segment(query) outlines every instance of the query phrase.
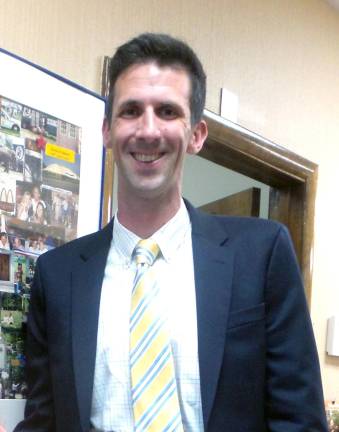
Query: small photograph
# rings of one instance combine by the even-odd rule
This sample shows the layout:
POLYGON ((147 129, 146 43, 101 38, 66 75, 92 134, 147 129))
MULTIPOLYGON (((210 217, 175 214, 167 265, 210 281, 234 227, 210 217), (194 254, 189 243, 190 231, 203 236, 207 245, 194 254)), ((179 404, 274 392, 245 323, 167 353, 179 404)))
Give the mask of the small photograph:
POLYGON ((25 159, 24 180, 27 182, 41 182, 42 176, 42 156, 40 150, 36 151, 37 147, 35 141, 27 138, 25 140, 26 151, 25 149, 25 159))
POLYGON ((42 254, 64 243, 63 241, 44 235, 36 233, 28 237, 25 242, 25 251, 32 255, 37 256, 42 254))
POLYGON ((13 310, 14 311, 8 310, 1 310, 0 315, 1 323, 1 327, 4 329, 21 329, 22 325, 22 323, 23 315, 21 311, 13 310))
POLYGON ((26 106, 23 107, 21 126, 24 132, 25 137, 37 140, 37 144, 40 150, 44 150, 47 141, 56 143, 58 120, 51 116, 26 106))
MULTIPOLYGON (((20 221, 28 222, 32 206, 32 192, 33 186, 31 183, 23 182, 17 182, 16 187, 16 216, 20 221)), ((36 186, 39 187, 41 186, 36 186)))
MULTIPOLYGON (((0 232, 7 232, 7 220, 12 218, 6 216, 0 211, 0 232)), ((0 182, 1 184, 1 179, 0 182)))
POLYGON ((21 251, 25 251, 25 239, 15 235, 9 235, 9 239, 10 245, 11 250, 21 251))
POLYGON ((10 140, 9 139, 9 135, 6 134, 0 131, 0 172, 8 174, 13 166, 15 166, 15 159, 16 161, 15 153, 11 146, 10 140))
POLYGON ((33 236, 35 235, 28 237, 25 243, 25 250, 30 253, 36 255, 40 254, 39 253, 39 247, 38 236, 33 236))
POLYGON ((70 191, 77 194, 79 193, 80 173, 80 155, 75 153, 70 150, 64 149, 62 147, 55 146, 49 147, 49 151, 43 154, 43 165, 42 176, 43 184, 51 187, 70 191))
POLYGON ((0 214, 14 215, 15 211, 16 184, 15 180, 7 177, 8 176, 4 176, 0 178, 0 214))
POLYGON ((43 225, 47 225, 47 216, 46 205, 41 197, 41 187, 39 183, 17 182, 16 185, 16 217, 20 220, 26 222, 31 222, 38 223, 43 225))
MULTIPOLYGON (((38 218, 42 217, 41 216, 41 212, 38 208, 40 204, 45 209, 46 206, 41 196, 41 185, 38 183, 33 183, 31 186, 31 216, 32 220, 36 219, 37 218, 37 214, 38 212, 40 216, 38 218)), ((44 225, 47 223, 43 223, 44 225)))
POLYGON ((4 331, 3 335, 6 346, 7 357, 6 366, 2 372, 1 375, 4 384, 2 387, 2 399, 22 399, 27 397, 27 387, 24 380, 25 378, 24 368, 25 364, 24 345, 24 336, 22 328, 12 330, 10 328, 4 331))
POLYGON ((27 257, 26 261, 27 267, 26 279, 25 281, 26 285, 30 286, 32 284, 35 270, 36 262, 37 257, 27 257))
POLYGON ((46 186, 42 186, 42 197, 45 203, 48 210, 50 224, 56 226, 63 226, 70 230, 77 230, 78 210, 78 206, 79 196, 70 191, 59 189, 50 188, 46 186))
POLYGON ((10 244, 8 234, 5 232, 0 232, 0 250, 10 250, 10 244))
POLYGON ((48 245, 46 239, 47 241, 46 236, 40 235, 39 235, 37 239, 37 254, 40 255, 44 253, 53 248, 52 246, 48 245))
POLYGON ((22 298, 22 304, 23 318, 23 322, 27 322, 26 319, 27 319, 27 315, 29 311, 30 299, 30 295, 28 291, 28 293, 24 292, 23 292, 21 296, 22 298))
POLYGON ((48 225, 48 215, 46 205, 44 201, 40 200, 37 204, 32 216, 30 220, 31 222, 42 225, 48 225))
POLYGON ((22 105, 1 96, 0 97, 0 128, 13 135, 20 136, 21 126, 22 112, 23 108, 22 105))
POLYGON ((1 309, 13 311, 13 310, 22 311, 22 300, 20 296, 14 293, 0 292, 0 297, 1 309))
POLYGON ((25 282, 27 273, 27 268, 26 257, 25 255, 13 254, 12 257, 12 263, 11 263, 13 278, 12 277, 13 282, 18 284, 22 284, 25 282))
POLYGON ((66 235, 66 230, 64 226, 59 226, 43 225, 32 222, 23 222, 16 218, 11 218, 7 220, 6 228, 6 232, 10 239, 14 239, 16 237, 24 241, 25 246, 23 252, 26 254, 38 255, 48 250, 52 249, 65 243, 66 235))
POLYGON ((81 140, 81 128, 72 124, 66 122, 58 119, 57 134, 57 143, 58 145, 67 149, 73 150, 75 153, 80 154, 81 140))
POLYGON ((10 280, 10 255, 5 253, 1 253, 0 251, 0 281, 7 282, 11 281, 10 280))
POLYGON ((12 178, 19 180, 23 180, 24 163, 25 155, 25 150, 24 139, 20 137, 12 136, 2 132, 0 132, 0 166, 1 172, 8 174, 12 178))
POLYGON ((25 138, 25 147, 26 151, 28 150, 37 153, 41 154, 41 150, 38 145, 36 137, 35 139, 27 138, 25 138))

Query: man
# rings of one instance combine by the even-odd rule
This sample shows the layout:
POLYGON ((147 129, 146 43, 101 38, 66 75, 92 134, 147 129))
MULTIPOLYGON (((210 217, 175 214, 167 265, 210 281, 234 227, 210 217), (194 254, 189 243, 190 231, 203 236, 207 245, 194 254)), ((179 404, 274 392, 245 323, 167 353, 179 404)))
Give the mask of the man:
POLYGON ((23 251, 25 249, 22 241, 19 237, 15 236, 12 243, 12 249, 16 250, 20 250, 23 251))
POLYGON ((9 250, 10 249, 10 245, 8 240, 8 236, 6 232, 1 232, 0 235, 0 248, 3 249, 9 250))
POLYGON ((187 45, 166 35, 144 34, 120 47, 110 64, 110 93, 103 128, 104 143, 113 148, 118 171, 118 212, 113 221, 101 231, 47 253, 38 260, 28 326, 28 375, 29 397, 26 409, 26 418, 15 431, 135 431, 282 432, 323 432, 326 427, 317 354, 297 263, 286 229, 274 222, 257 219, 228 218, 204 215, 181 199, 181 180, 185 153, 196 154, 202 147, 208 131, 202 116, 205 99, 205 74, 197 57, 187 45), (166 379, 170 378, 170 394, 167 386, 155 397, 149 386, 160 387, 159 364, 164 365, 162 354, 153 354, 155 359, 145 375, 141 361, 149 352, 159 327, 166 354, 166 379), (140 238, 150 243, 148 258, 159 253, 154 263, 133 263, 140 247, 140 238), (151 326, 139 331, 141 343, 134 334, 134 317, 139 314, 151 326), (134 310, 135 293, 152 280, 152 290, 140 295, 134 310), (170 412, 176 415, 163 427, 157 426, 170 412), (140 350, 135 360, 133 348, 134 335, 140 350), (153 316, 146 315, 151 305, 153 316))
POLYGON ((40 186, 38 185, 33 185, 31 193, 32 199, 31 197, 30 207, 28 211, 29 217, 32 218, 35 216, 38 204, 41 203, 44 205, 45 205, 44 201, 42 200, 41 199, 41 195, 40 186))

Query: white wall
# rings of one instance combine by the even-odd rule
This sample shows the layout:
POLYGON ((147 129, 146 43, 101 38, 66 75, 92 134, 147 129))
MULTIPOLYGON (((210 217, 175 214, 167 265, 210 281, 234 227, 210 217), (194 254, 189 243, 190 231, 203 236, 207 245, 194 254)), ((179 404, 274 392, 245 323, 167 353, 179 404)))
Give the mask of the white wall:
POLYGON ((189 155, 186 159, 183 183, 183 196, 188 199, 191 203, 197 207, 247 189, 253 187, 261 188, 260 205, 260 217, 267 218, 269 207, 269 186, 216 164, 201 157, 189 155))

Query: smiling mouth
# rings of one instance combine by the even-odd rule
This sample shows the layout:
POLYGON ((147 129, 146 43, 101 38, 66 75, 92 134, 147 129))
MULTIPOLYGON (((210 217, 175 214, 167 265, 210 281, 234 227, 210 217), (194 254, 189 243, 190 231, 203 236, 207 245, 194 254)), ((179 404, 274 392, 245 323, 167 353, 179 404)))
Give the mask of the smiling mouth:
POLYGON ((146 154, 140 153, 132 153, 133 158, 139 162, 150 163, 155 161, 159 159, 163 156, 163 153, 146 154))

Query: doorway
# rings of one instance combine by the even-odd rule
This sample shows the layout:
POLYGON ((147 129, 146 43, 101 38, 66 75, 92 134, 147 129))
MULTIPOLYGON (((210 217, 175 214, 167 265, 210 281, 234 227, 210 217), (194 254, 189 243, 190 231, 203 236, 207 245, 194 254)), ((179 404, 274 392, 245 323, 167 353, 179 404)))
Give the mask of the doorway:
POLYGON ((287 226, 290 232, 303 276, 306 295, 309 305, 311 301, 312 261, 315 198, 317 181, 317 174, 318 168, 316 164, 256 134, 205 109, 204 117, 208 125, 209 135, 200 156, 219 165, 248 177, 254 181, 261 183, 269 188, 268 206, 268 218, 279 221, 287 226))

